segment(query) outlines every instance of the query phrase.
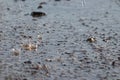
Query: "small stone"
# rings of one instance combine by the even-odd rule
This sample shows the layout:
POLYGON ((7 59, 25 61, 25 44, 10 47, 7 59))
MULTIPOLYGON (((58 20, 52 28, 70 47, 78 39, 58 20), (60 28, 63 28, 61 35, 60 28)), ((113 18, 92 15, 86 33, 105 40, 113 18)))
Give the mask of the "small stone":
POLYGON ((39 4, 38 9, 42 8, 42 5, 40 5, 39 4))
POLYGON ((31 44, 23 44, 22 48, 26 50, 31 50, 29 51, 33 50, 36 50, 37 49, 37 45, 31 44))
POLYGON ((57 1, 62 1, 60 0, 54 0, 57 1))
POLYGON ((8 12, 10 9, 11 8, 7 8, 8 12))
POLYGON ((102 40, 105 42, 107 42, 112 39, 112 37, 108 37, 102 40))
POLYGON ((26 0, 22 0, 20 1, 24 1, 26 0))
POLYGON ((42 35, 39 35, 37 36, 39 40, 42 40, 42 35))
POLYGON ((120 57, 118 57, 118 60, 120 60, 120 57))
POLYGON ((31 15, 33 17, 39 17, 46 16, 46 13, 42 12, 32 12, 31 15))
POLYGON ((47 4, 46 2, 41 2, 40 5, 47 4))
POLYGON ((31 64, 33 62, 29 61, 25 61, 24 63, 27 64, 31 64))
POLYGON ((87 41, 91 43, 95 42, 97 40, 95 38, 91 37, 92 38, 88 38, 87 41))
POLYGON ((36 65, 33 65, 32 69, 38 70, 42 68, 43 67, 39 64, 34 64, 36 65))
POLYGON ((51 59, 45 59, 45 61, 50 62, 54 61, 51 59))
POLYGON ((20 54, 19 50, 13 49, 12 48, 13 55, 18 56, 20 54))
POLYGON ((118 60, 114 60, 116 61, 113 61, 111 65, 114 67, 120 67, 120 61, 118 60))

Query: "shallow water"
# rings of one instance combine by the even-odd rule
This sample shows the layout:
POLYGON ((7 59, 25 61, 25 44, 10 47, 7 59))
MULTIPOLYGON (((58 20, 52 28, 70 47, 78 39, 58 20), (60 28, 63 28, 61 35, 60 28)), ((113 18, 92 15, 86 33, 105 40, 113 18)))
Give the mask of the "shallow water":
POLYGON ((120 20, 119 16, 120 16, 119 12, 120 4, 119 0, 113 1, 115 0, 89 0, 91 1, 85 0, 84 6, 82 4, 82 0, 69 0, 71 1, 63 0, 59 1, 49 0, 32 0, 34 1, 26 0, 25 1, 19 0, 12 0, 8 2, 8 0, 0 0, 0 79, 3 80, 119 80, 120 78, 120 59, 119 61, 120 55, 120 20), (47 15, 40 17, 32 17, 31 14, 34 11, 43 12, 47 15), (41 2, 46 2, 42 6, 42 8, 37 9, 41 2), (93 37, 95 40, 95 42, 87 41, 88 39, 93 37), (33 44, 34 48, 30 48, 29 44, 33 44), (23 46, 27 44, 29 46, 23 46))

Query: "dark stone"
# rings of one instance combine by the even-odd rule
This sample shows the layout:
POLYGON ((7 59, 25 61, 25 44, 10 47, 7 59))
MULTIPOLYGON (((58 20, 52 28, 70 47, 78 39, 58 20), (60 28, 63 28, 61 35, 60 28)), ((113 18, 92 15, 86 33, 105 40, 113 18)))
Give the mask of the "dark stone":
POLYGON ((120 60, 120 57, 118 57, 118 60, 120 60))
POLYGON ((49 33, 49 31, 46 32, 49 33))
POLYGON ((40 5, 47 4, 46 2, 41 2, 40 5))
POLYGON ((24 1, 26 0, 22 0, 20 1, 24 1))
POLYGON ((61 44, 56 44, 59 46, 61 44))
POLYGON ((31 64, 33 62, 29 61, 25 61, 24 63, 27 64, 31 64))
POLYGON ((42 8, 42 5, 40 5, 39 4, 38 9, 42 8))
POLYGON ((46 16, 46 13, 42 12, 32 12, 31 15, 33 17, 39 17, 46 16))
POLYGON ((113 61, 111 65, 114 67, 115 65, 115 61, 113 61))
POLYGON ((10 10, 10 8, 7 8, 7 10, 10 10))
POLYGON ((60 0, 54 0, 57 1, 62 1, 60 0))

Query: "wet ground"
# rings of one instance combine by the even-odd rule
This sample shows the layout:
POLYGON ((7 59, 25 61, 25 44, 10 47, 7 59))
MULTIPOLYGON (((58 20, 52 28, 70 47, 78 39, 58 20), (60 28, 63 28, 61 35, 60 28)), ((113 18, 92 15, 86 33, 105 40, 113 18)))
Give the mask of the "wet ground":
POLYGON ((11 1, 5 0, 0 0, 0 80, 120 80, 120 17, 119 19, 120 13, 120 0, 9 0, 11 1))

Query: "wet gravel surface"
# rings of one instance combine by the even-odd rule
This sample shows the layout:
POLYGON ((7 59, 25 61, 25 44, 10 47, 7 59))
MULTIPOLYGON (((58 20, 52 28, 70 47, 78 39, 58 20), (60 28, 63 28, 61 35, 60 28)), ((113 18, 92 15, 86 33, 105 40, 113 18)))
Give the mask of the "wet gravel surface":
POLYGON ((0 0, 0 80, 120 80, 120 17, 119 19, 120 13, 120 0, 30 0, 0 0))

